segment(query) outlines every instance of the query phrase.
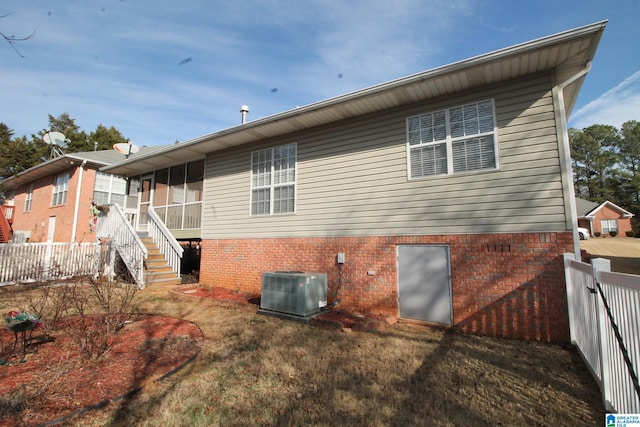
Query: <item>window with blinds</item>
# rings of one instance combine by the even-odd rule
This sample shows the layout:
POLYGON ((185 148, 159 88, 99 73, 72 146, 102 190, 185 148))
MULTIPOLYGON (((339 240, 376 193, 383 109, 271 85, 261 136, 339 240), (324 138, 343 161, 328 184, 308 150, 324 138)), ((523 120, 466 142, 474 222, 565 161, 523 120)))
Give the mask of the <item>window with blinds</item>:
POLYGON ((70 174, 66 173, 61 175, 57 175, 54 179, 53 193, 52 198, 52 206, 58 206, 63 205, 66 203, 68 188, 69 175, 70 174))
POLYGON ((494 105, 492 99, 411 117, 407 118, 407 142, 409 161, 409 178, 415 178, 469 172, 479 170, 489 170, 498 168, 494 105))
POLYGON ((612 231, 617 233, 618 231, 618 221, 615 219, 606 219, 601 221, 602 234, 610 234, 612 231))
POLYGON ((29 184, 27 187, 25 198, 25 204, 24 211, 27 212, 31 211, 32 202, 33 198, 34 184, 29 184))
POLYGON ((251 154, 251 215, 265 215, 295 212, 295 192, 297 149, 297 145, 293 143, 264 150, 256 151, 251 154))

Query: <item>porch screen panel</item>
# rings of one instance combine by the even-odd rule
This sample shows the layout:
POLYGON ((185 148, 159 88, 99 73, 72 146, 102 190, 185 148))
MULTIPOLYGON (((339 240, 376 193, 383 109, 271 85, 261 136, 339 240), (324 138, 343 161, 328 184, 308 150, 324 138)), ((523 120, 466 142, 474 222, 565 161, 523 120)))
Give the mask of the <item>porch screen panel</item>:
POLYGON ((169 169, 163 169, 155 172, 155 184, 153 202, 153 206, 163 206, 167 204, 167 197, 169 181, 169 169))
POLYGON ((182 164, 182 165, 173 166, 170 170, 170 180, 169 195, 168 204, 181 204, 185 202, 185 177, 186 165, 182 164))
POLYGON ((186 186, 186 202, 189 203, 202 201, 202 197, 204 173, 204 161, 197 161, 199 162, 194 162, 187 165, 186 186))

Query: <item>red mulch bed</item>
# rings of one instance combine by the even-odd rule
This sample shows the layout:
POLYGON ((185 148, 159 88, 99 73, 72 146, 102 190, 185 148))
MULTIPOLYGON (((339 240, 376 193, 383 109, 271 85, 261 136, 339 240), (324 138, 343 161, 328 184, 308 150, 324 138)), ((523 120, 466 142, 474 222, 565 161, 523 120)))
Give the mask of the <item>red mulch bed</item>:
POLYGON ((78 324, 79 319, 63 319, 55 330, 48 332, 37 330, 33 333, 34 345, 28 346, 24 363, 20 363, 19 344, 13 351, 14 333, 5 328, 0 328, 0 359, 6 361, 0 367, 0 426, 38 425, 62 418, 83 410, 92 405, 104 404, 138 390, 146 384, 169 375, 179 369, 198 354, 204 337, 198 326, 188 321, 162 316, 139 316, 122 328, 108 351, 100 357, 91 359, 82 356, 78 339, 68 332, 78 324))

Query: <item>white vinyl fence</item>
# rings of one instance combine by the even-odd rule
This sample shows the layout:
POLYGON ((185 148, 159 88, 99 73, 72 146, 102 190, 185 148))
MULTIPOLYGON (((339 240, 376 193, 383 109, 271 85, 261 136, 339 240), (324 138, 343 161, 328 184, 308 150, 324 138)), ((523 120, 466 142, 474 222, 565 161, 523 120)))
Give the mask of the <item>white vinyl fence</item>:
POLYGON ((640 276, 610 272, 610 260, 602 259, 593 259, 591 265, 574 260, 574 254, 564 254, 565 272, 570 323, 571 339, 587 364, 601 389, 606 411, 631 414, 640 413, 640 383, 638 377, 640 369, 640 276))
POLYGON ((9 284, 60 279, 77 276, 97 274, 105 256, 105 249, 98 243, 70 243, 49 242, 45 243, 16 243, 0 244, 0 286, 9 284))

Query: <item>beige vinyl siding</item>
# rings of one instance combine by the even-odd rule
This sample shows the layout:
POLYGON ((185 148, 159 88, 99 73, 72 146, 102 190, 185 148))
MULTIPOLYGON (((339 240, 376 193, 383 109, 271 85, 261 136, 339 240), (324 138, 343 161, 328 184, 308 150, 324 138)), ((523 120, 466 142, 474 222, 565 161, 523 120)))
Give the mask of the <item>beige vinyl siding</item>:
POLYGON ((464 233, 558 231, 565 229, 565 217, 550 79, 546 74, 535 78, 422 104, 347 121, 246 147, 209 154, 206 161, 202 235, 204 239, 223 238, 293 237, 464 233), (406 117, 485 99, 494 99, 499 143, 499 169, 409 180, 407 174, 406 117), (293 142, 298 146, 295 214, 250 216, 250 155, 252 151, 293 142))

